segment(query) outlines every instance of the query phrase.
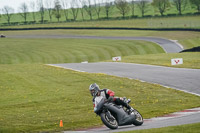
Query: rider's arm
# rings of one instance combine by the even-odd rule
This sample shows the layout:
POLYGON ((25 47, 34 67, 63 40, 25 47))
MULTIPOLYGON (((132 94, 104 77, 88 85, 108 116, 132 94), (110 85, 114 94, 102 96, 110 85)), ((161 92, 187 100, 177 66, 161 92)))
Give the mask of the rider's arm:
POLYGON ((93 99, 93 103, 94 113, 97 109, 96 105, 97 106, 95 99, 93 99))
POLYGON ((115 93, 112 91, 108 89, 106 90, 106 94, 110 95, 108 96, 113 96, 114 98, 115 93))

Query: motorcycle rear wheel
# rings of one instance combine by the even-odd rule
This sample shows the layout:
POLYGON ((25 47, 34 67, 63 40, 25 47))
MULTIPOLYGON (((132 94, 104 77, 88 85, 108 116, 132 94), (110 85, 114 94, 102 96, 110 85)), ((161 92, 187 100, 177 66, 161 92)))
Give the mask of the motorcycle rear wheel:
POLYGON ((139 126, 143 124, 143 118, 141 114, 136 110, 134 109, 133 113, 134 113, 136 117, 134 122, 132 123, 136 126, 139 126))
POLYGON ((118 123, 116 119, 112 116, 113 118, 113 120, 110 120, 106 114, 107 113, 101 113, 100 115, 101 119, 105 126, 106 125, 108 128, 113 129, 117 129, 118 127, 118 123))

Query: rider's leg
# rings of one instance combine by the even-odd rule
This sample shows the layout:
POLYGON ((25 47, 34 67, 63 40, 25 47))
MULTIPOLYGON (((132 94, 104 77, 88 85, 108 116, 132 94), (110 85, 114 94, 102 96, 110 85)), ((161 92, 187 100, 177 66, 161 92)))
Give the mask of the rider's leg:
POLYGON ((131 105, 130 107, 129 104, 125 102, 124 102, 123 98, 114 98, 114 102, 118 105, 120 105, 124 106, 128 109, 131 109, 131 105))

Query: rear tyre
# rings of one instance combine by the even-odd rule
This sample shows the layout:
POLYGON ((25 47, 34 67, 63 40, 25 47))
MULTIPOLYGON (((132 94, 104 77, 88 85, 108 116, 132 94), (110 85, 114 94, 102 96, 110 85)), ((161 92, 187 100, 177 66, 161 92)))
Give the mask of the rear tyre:
POLYGON ((132 123, 136 126, 139 126, 143 124, 143 118, 141 114, 136 110, 134 108, 134 111, 132 112, 135 116, 136 117, 134 122, 132 123))
POLYGON ((105 126, 106 125, 108 128, 113 129, 117 129, 118 127, 118 123, 116 119, 112 116, 111 115, 112 119, 109 119, 107 115, 105 114, 107 113, 101 113, 100 115, 101 119, 105 126))

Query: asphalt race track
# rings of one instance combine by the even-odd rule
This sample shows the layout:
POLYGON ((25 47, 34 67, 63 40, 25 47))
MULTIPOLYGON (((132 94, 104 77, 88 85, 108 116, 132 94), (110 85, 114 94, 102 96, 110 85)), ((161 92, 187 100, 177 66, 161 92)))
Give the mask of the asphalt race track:
POLYGON ((183 50, 183 48, 180 44, 175 41, 165 39, 161 38, 151 37, 115 37, 99 36, 82 36, 66 35, 10 35, 6 37, 9 38, 69 38, 86 39, 102 39, 119 40, 141 40, 148 41, 156 43, 162 47, 165 51, 167 53, 177 53, 183 50))
POLYGON ((194 108, 196 109, 185 110, 171 114, 170 114, 166 116, 156 118, 148 119, 144 120, 144 122, 142 126, 133 126, 133 125, 117 127, 119 128, 115 130, 111 130, 104 126, 97 128, 90 129, 78 131, 66 131, 63 133, 80 133, 87 132, 92 133, 97 132, 104 133, 119 132, 135 130, 149 129, 154 128, 160 128, 170 126, 174 126, 187 124, 198 123, 200 122, 200 108, 194 108))
POLYGON ((148 65, 139 64, 127 63, 107 62, 101 62, 97 63, 76 63, 56 64, 51 64, 54 66, 85 72, 96 73, 104 73, 109 75, 113 75, 121 77, 127 77, 133 79, 138 79, 147 82, 160 84, 164 86, 168 86, 168 87, 181 90, 187 92, 195 94, 200 96, 200 81, 199 83, 200 75, 200 69, 196 69, 176 68, 167 67, 148 65))

